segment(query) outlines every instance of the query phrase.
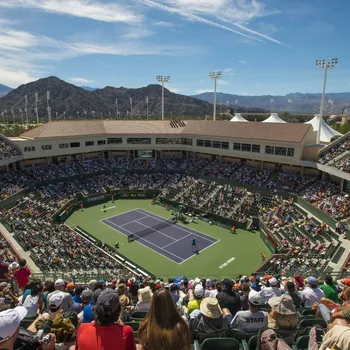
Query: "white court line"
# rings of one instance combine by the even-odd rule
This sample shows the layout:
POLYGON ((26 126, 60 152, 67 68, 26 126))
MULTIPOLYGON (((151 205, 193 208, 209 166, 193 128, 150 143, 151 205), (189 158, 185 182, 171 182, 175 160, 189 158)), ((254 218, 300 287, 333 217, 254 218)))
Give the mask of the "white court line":
MULTIPOLYGON (((193 233, 185 228, 183 228, 179 225, 175 227, 178 228, 178 229, 188 233, 189 234, 191 234, 200 238, 202 238, 212 243, 216 243, 211 240, 202 236, 206 236, 209 237, 209 236, 205 234, 198 231, 192 230, 199 233, 198 234, 194 233, 193 233)), ((166 220, 167 219, 162 219, 162 220, 155 217, 157 215, 153 214, 148 216, 154 218, 154 219, 162 222, 167 221, 171 220, 170 219, 166 220)), ((146 214, 138 209, 135 209, 135 210, 140 212, 144 214, 146 214)), ((148 212, 146 211, 145 211, 146 213, 148 212)), ((213 237, 212 239, 214 239, 213 237)))
MULTIPOLYGON (((215 241, 217 242, 211 242, 213 243, 203 249, 198 252, 201 253, 207 249, 211 247, 215 244, 219 242, 220 240, 215 241)), ((195 254, 185 259, 178 264, 181 264, 186 261, 192 258, 198 254, 195 254)))
POLYGON ((137 222, 137 220, 140 220, 148 217, 150 216, 145 216, 139 219, 137 219, 130 221, 127 223, 121 225, 117 225, 117 226, 122 227, 131 223, 137 222))
POLYGON ((163 249, 167 247, 180 241, 183 239, 188 237, 192 235, 190 234, 188 235, 183 237, 179 239, 174 242, 172 242, 164 246, 163 245, 163 249))
MULTIPOLYGON (((183 258, 176 255, 166 250, 143 238, 136 235, 137 238, 138 236, 138 239, 143 240, 152 245, 158 248, 163 250, 168 253, 182 260, 183 260, 183 258)), ((118 230, 118 228, 119 226, 108 220, 104 220, 107 221, 113 226, 116 226, 118 230)), ((124 230, 130 233, 130 234, 134 234, 134 233, 124 228, 121 228, 124 230)), ((172 261, 174 261, 173 259, 172 261)))
MULTIPOLYGON (((137 220, 145 219, 143 218, 135 220, 134 221, 143 226, 148 228, 165 236, 170 238, 171 239, 175 241, 173 242, 174 244, 176 240, 177 241, 176 239, 162 232, 157 230, 142 223, 137 220)), ((147 217, 149 217, 148 215, 147 217)))
POLYGON ((123 215, 130 212, 137 211, 137 209, 133 210, 135 209, 131 210, 129 210, 124 212, 115 214, 111 216, 100 220, 100 221, 105 220, 107 220, 111 218, 123 215))
MULTIPOLYGON (((166 258, 174 263, 179 264, 181 264, 177 262, 167 256, 162 254, 163 253, 160 253, 153 249, 137 241, 134 242, 143 246, 141 247, 144 247, 161 256, 162 257, 166 258)), ((111 225, 110 225, 106 223, 101 221, 101 223, 105 225, 109 228, 112 229, 111 225)), ((119 232, 124 235, 126 234, 120 231, 117 232, 119 232)), ((114 227, 113 230, 115 230, 114 227)), ((124 228, 123 230, 125 230, 124 228)))

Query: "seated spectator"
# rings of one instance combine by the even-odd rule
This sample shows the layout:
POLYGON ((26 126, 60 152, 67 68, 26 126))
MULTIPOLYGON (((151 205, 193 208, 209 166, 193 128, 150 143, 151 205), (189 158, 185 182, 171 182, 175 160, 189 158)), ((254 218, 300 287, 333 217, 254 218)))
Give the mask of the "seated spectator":
POLYGON ((333 280, 331 276, 326 276, 325 279, 324 284, 320 286, 320 288, 323 292, 324 293, 324 297, 329 299, 336 303, 340 302, 339 301, 338 293, 337 291, 337 287, 334 285, 333 280))
POLYGON ((64 279, 59 279, 55 281, 55 291, 47 295, 48 304, 50 304, 50 297, 58 293, 63 293, 64 299, 62 304, 62 308, 63 312, 68 312, 74 303, 70 294, 66 292, 65 291, 65 282, 62 280, 64 279))
POLYGON ((250 284, 252 289, 258 292, 260 292, 261 291, 260 278, 259 276, 253 277, 255 276, 251 276, 250 279, 250 284))
POLYGON ((3 252, 0 252, 0 280, 6 279, 10 278, 8 266, 9 266, 8 263, 7 263, 4 261, 5 257, 3 256, 3 252))
POLYGON ((47 297, 50 293, 54 292, 55 288, 54 286, 54 282, 50 281, 46 281, 44 286, 43 295, 44 309, 47 313, 48 309, 47 297))
POLYGON ((270 298, 274 297, 278 296, 277 297, 282 295, 282 291, 281 290, 278 286, 278 280, 275 278, 273 277, 266 281, 266 285, 262 287, 260 294, 264 303, 266 303, 268 302, 270 298))
POLYGON ((138 301, 135 308, 136 311, 149 311, 151 305, 152 299, 153 294, 150 287, 148 285, 147 287, 139 289, 138 292, 138 301))
POLYGON ((206 333, 213 333, 229 329, 229 324, 226 318, 223 317, 223 314, 218 302, 218 300, 214 297, 208 297, 203 299, 200 305, 200 310, 196 310, 191 313, 190 326, 190 330, 197 330, 206 333))
POLYGON ((239 294, 235 291, 233 289, 233 281, 229 279, 224 279, 222 282, 222 288, 221 292, 217 294, 217 298, 219 302, 221 309, 225 308, 229 310, 230 314, 231 314, 233 318, 236 314, 241 308, 241 303, 239 294))
POLYGON ((125 322, 129 320, 132 314, 132 312, 135 308, 130 303, 130 299, 125 295, 123 295, 119 297, 119 301, 121 306, 120 319, 123 322, 125 322))
POLYGON ((221 281, 216 281, 212 280, 213 288, 210 292, 209 295, 211 297, 216 297, 219 292, 220 294, 221 290, 221 281))
POLYGON ((28 283, 31 275, 31 271, 30 270, 26 265, 26 260, 24 259, 20 259, 18 263, 19 263, 19 268, 15 273, 15 277, 17 281, 18 287, 24 290, 25 287, 28 283))
POLYGON ((40 282, 36 284, 32 284, 31 287, 31 294, 27 296, 23 304, 27 311, 27 317, 36 317, 39 310, 40 313, 44 312, 43 311, 43 296, 42 294, 43 290, 43 286, 40 282))
POLYGON ((350 349, 350 329, 349 325, 345 324, 341 324, 343 325, 335 325, 327 332, 323 338, 323 340, 319 350, 338 349, 350 349))
POLYGON ((74 291, 74 296, 73 294, 72 298, 75 303, 82 303, 82 299, 81 296, 82 292, 86 289, 83 287, 76 287, 74 291))
POLYGON ((268 303, 271 307, 273 309, 269 315, 269 322, 268 326, 269 328, 289 330, 296 329, 299 321, 295 306, 294 307, 293 300, 290 295, 283 295, 280 297, 276 297, 270 298, 268 303))
POLYGON ((14 295, 9 287, 9 284, 6 282, 1 282, 0 285, 0 305, 6 304, 15 306, 15 305, 19 304, 19 299, 14 295))
POLYGON ((262 299, 259 293, 253 290, 249 292, 248 300, 249 306, 249 310, 245 311, 238 311, 234 317, 230 325, 231 327, 242 331, 249 332, 256 332, 262 328, 267 327, 268 323, 268 314, 265 312, 259 311, 259 305, 262 303, 262 299))
POLYGON ((241 305, 241 309, 244 310, 244 311, 249 309, 248 296, 250 291, 250 287, 248 283, 243 283, 241 287, 242 293, 241 297, 240 295, 241 305))
POLYGON ((92 292, 89 290, 84 290, 79 298, 82 301, 80 302, 74 302, 74 303, 71 308, 71 311, 75 312, 78 314, 79 314, 84 310, 86 306, 90 306, 91 321, 93 317, 92 314, 92 307, 90 304, 92 300, 92 292))
POLYGON ((318 287, 318 282, 316 278, 312 276, 308 277, 308 286, 302 291, 301 292, 301 297, 305 307, 307 308, 311 308, 315 303, 320 304, 321 300, 321 298, 325 296, 324 295, 323 291, 319 288, 318 287))
POLYGON ((300 308, 302 302, 300 294, 296 290, 295 285, 294 283, 289 281, 286 285, 286 294, 291 296, 290 297, 292 298, 294 306, 297 308, 300 308))
POLYGON ((196 284, 196 285, 193 292, 193 300, 191 300, 188 302, 187 309, 187 315, 189 315, 190 316, 193 311, 200 308, 200 305, 202 301, 204 294, 204 289, 202 285, 200 284, 196 284))
POLYGON ((131 327, 116 323, 118 322, 120 311, 120 306, 118 294, 114 291, 110 289, 106 289, 100 293, 94 308, 94 322, 82 324, 79 328, 76 340, 76 349, 85 350, 119 349, 124 350, 135 350, 136 346, 133 331, 131 327))
POLYGON ((156 291, 153 298, 151 307, 146 317, 141 324, 138 331, 140 345, 140 349, 149 350, 159 349, 174 350, 191 350, 191 337, 189 328, 176 309, 175 304, 169 292, 165 289, 161 289, 156 291))

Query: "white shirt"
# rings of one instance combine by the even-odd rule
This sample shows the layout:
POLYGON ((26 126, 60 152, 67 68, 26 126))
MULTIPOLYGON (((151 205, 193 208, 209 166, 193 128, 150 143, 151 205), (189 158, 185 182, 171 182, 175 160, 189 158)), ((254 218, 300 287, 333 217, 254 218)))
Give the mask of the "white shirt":
POLYGON ((322 290, 318 288, 313 288, 307 287, 300 293, 302 301, 305 301, 305 307, 311 308, 314 303, 320 303, 322 297, 324 297, 324 294, 322 290))
POLYGON ((23 304, 23 308, 24 306, 27 310, 27 314, 26 317, 35 317, 37 316, 38 306, 39 296, 32 297, 31 295, 28 295, 25 300, 23 304))
POLYGON ((218 291, 216 288, 215 290, 211 290, 209 294, 209 297, 214 297, 215 299, 216 295, 217 297, 218 291))
POLYGON ((267 303, 270 298, 274 297, 278 297, 282 295, 282 292, 280 288, 274 287, 270 286, 272 287, 263 287, 261 291, 260 290, 260 295, 263 300, 263 302, 267 303))

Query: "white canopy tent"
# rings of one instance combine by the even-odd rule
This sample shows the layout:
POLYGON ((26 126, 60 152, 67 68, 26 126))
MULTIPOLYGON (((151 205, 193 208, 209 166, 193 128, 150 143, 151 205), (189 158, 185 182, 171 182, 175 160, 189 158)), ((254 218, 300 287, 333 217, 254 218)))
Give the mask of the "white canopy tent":
MULTIPOLYGON (((332 128, 326 123, 324 119, 322 119, 321 122, 320 138, 320 142, 329 143, 330 143, 332 138, 335 136, 342 136, 342 134, 332 128)), ((306 124, 311 124, 313 128, 314 131, 317 131, 319 127, 320 121, 320 114, 316 114, 314 118, 311 120, 305 123, 306 124)))
POLYGON ((233 118, 229 121, 232 122, 249 122, 246 119, 242 117, 240 113, 235 113, 234 117, 231 117, 233 118))
POLYGON ((272 113, 270 117, 262 122, 265 123, 287 123, 281 119, 278 114, 279 113, 272 113))

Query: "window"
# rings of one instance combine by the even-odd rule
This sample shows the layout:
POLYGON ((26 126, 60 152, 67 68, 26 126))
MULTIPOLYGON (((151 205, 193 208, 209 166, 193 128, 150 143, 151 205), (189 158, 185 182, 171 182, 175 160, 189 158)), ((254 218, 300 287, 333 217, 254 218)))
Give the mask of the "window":
POLYGON ((121 144, 123 141, 123 139, 121 138, 108 138, 107 141, 108 144, 121 144))
POLYGON ((233 146, 233 150, 240 151, 241 149, 241 144, 239 143, 234 143, 233 146))
POLYGON ((256 153, 260 153, 260 145, 254 145, 253 143, 252 148, 252 152, 256 153))
POLYGON ((286 156, 286 151, 287 151, 285 147, 275 147, 275 155, 279 155, 286 156))
POLYGON ((252 145, 250 144, 242 144, 242 151, 249 152, 251 152, 251 149, 252 145))
POLYGON ((127 138, 127 143, 130 144, 151 144, 151 138, 127 138))
POLYGON ((222 142, 222 148, 225 149, 229 149, 229 142, 222 142))
POLYGON ((24 147, 24 152, 30 152, 35 151, 35 146, 28 146, 24 147))
POLYGON ((294 157, 294 148, 288 148, 287 151, 287 156, 290 157, 294 157))
POLYGON ((106 143, 106 141, 104 140, 98 140, 97 144, 98 142, 98 145, 105 145, 106 143))
POLYGON ((86 141, 85 144, 85 146, 94 146, 94 141, 86 141))
POLYGON ((212 147, 215 148, 221 148, 221 142, 219 141, 213 141, 213 143, 212 147))
POLYGON ((265 154, 274 154, 274 147, 272 146, 265 146, 265 154))
POLYGON ((59 146, 60 149, 66 148, 69 148, 69 144, 67 143, 63 143, 59 144, 59 146))
POLYGON ((71 143, 70 144, 71 149, 72 148, 76 148, 80 147, 80 142, 73 142, 71 143))
POLYGON ((43 145, 41 146, 42 150, 51 150, 52 149, 52 145, 43 145))
POLYGON ((204 142, 204 146, 207 147, 212 147, 212 141, 208 140, 205 140, 204 142))
POLYGON ((202 140, 197 140, 197 146, 202 147, 203 147, 204 143, 204 141, 202 140))
POLYGON ((180 139, 182 140, 182 144, 187 145, 192 145, 193 143, 192 144, 192 139, 186 138, 182 138, 184 139, 180 139))

